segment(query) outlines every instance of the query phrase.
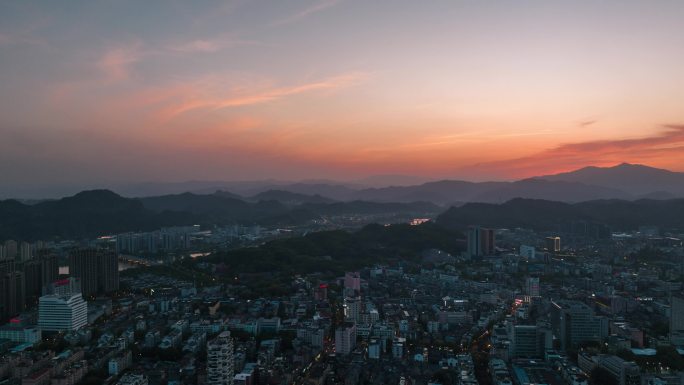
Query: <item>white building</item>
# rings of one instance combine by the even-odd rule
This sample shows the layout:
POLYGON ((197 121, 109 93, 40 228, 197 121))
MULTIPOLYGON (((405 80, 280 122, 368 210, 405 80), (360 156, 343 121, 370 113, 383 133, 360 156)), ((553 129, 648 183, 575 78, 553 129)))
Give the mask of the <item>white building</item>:
POLYGON ((206 385, 232 385, 234 380, 234 353, 233 342, 229 331, 223 331, 217 338, 207 343, 207 372, 206 385))
POLYGON ((360 318, 360 314, 362 306, 362 302, 360 298, 352 298, 348 297, 344 299, 344 304, 343 304, 345 319, 353 321, 358 324, 360 318))
POLYGON ((61 295, 53 294, 40 297, 39 302, 39 326, 42 331, 70 331, 79 329, 87 325, 88 313, 87 304, 80 293, 74 293, 67 295, 61 295))

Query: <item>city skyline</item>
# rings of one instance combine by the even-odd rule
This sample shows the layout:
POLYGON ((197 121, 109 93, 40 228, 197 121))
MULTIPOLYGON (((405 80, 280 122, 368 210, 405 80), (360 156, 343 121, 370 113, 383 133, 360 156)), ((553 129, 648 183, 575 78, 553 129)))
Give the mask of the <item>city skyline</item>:
POLYGON ((669 0, 653 5, 634 1, 581 2, 546 4, 527 2, 483 3, 438 1, 429 4, 322 0, 270 4, 255 2, 211 2, 189 5, 181 2, 34 4, 10 1, 0 5, 0 168, 5 186, 53 190, 60 186, 96 187, 149 181, 301 179, 353 180, 379 174, 414 175, 429 179, 508 180, 572 170, 586 166, 610 166, 627 161, 684 172, 684 125, 678 101, 684 97, 684 81, 679 64, 684 59, 683 4, 669 0))

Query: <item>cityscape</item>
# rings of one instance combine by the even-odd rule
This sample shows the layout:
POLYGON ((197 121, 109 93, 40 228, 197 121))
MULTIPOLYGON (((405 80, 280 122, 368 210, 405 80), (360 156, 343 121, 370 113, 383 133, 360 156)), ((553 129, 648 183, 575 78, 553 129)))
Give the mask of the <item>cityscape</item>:
POLYGON ((431 2, 339 0, 242 1, 133 0, 52 2, 7 0, 0 7, 0 385, 684 385, 684 70, 684 3, 675 1, 583 0, 567 2, 435 0, 431 2))

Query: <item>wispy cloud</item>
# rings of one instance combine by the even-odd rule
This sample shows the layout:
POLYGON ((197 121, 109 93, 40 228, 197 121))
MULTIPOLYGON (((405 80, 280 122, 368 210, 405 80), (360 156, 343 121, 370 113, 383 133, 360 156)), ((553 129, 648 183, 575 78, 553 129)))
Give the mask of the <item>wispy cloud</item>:
POLYGON ((564 144, 532 155, 520 158, 480 164, 473 167, 471 171, 511 177, 524 177, 569 170, 590 165, 610 165, 627 161, 634 162, 662 162, 665 154, 669 154, 672 162, 681 164, 684 160, 684 124, 680 125, 664 125, 661 130, 653 135, 639 138, 600 140, 564 144))
POLYGON ((339 0, 323 0, 315 2, 308 7, 296 13, 284 18, 277 21, 273 23, 273 26, 278 26, 295 23, 308 17, 316 13, 323 11, 336 5, 341 2, 339 0))
POLYGON ((181 52, 216 52, 221 50, 223 45, 218 42, 211 40, 200 40, 195 40, 170 48, 173 50, 181 52))
POLYGON ((97 66, 105 75, 108 81, 119 81, 129 79, 131 72, 131 65, 139 61, 142 55, 141 49, 143 44, 139 42, 135 42, 130 44, 114 47, 107 50, 100 58, 97 62, 97 66))
POLYGON ((191 99, 169 109, 164 115, 167 119, 175 116, 195 110, 204 109, 214 110, 260 104, 275 101, 287 97, 316 91, 337 89, 351 86, 357 84, 365 79, 366 75, 362 73, 351 73, 336 76, 318 81, 301 84, 293 86, 269 88, 257 92, 249 93, 240 93, 236 95, 228 95, 221 97, 204 97, 191 99))
POLYGON ((230 36, 232 37, 222 37, 211 39, 197 39, 173 44, 169 46, 168 50, 172 52, 187 53, 212 53, 240 46, 255 45, 260 43, 253 41, 240 39, 230 36))

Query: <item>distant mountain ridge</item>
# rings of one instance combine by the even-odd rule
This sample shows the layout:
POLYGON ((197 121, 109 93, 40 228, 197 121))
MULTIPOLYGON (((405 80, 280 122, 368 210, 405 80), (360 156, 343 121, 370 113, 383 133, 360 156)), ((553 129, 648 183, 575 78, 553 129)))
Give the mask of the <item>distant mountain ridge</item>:
MULTIPOLYGON (((287 182, 274 180, 225 182, 215 181, 196 181, 158 184, 150 183, 115 191, 129 197, 155 197, 188 193, 203 195, 217 195, 246 202, 276 201, 288 206, 310 203, 324 203, 362 201, 385 203, 429 202, 445 207, 469 202, 502 203, 517 198, 539 199, 572 203, 602 199, 620 199, 624 200, 684 198, 684 173, 671 171, 640 165, 624 163, 613 167, 587 167, 573 171, 512 181, 471 182, 460 180, 441 180, 412 185, 403 184, 380 187, 368 187, 358 182, 349 183, 317 180, 297 182, 287 182)), ((407 176, 389 176, 368 179, 375 180, 406 182, 414 180, 407 176)), ((33 204, 47 201, 35 199, 21 202, 33 204)))
MULTIPOLYGON (((430 203, 420 202, 413 203, 347 202, 329 202, 313 195, 309 202, 288 204, 273 200, 252 201, 235 198, 234 194, 218 191, 212 194, 184 193, 142 198, 126 198, 108 190, 92 190, 81 192, 69 197, 30 204, 22 203, 16 200, 0 200, 0 241, 7 239, 32 240, 39 239, 79 239, 130 231, 148 231, 167 226, 195 224, 207 225, 224 224, 255 224, 279 226, 302 225, 326 215, 348 215, 383 214, 392 216, 397 213, 420 216, 435 216, 442 208, 430 203)), ((304 201, 310 197, 295 195, 304 201)))
POLYGON ((631 193, 635 195, 660 194, 670 194, 679 197, 684 196, 684 173, 655 168, 637 164, 623 163, 613 167, 586 167, 575 171, 538 177, 541 180, 575 182, 598 186, 609 187, 631 193))
MULTIPOLYGON (((351 201, 392 202, 407 203, 419 201, 428 202, 444 206, 459 205, 468 202, 501 203, 517 198, 540 199, 567 202, 578 202, 602 199, 612 199, 635 200, 644 198, 651 199, 671 199, 684 197, 684 174, 646 166, 623 163, 613 167, 587 167, 570 172, 536 177, 510 182, 471 182, 459 180, 442 180, 413 185, 401 185, 381 187, 364 187, 360 185, 321 181, 289 183, 272 181, 252 182, 224 182, 222 189, 231 191, 234 198, 250 201, 267 200, 275 200, 287 204, 313 203, 339 201, 351 201)), ((199 191, 187 190, 193 192, 206 194, 211 192, 208 186, 221 184, 218 182, 206 182, 199 191)), ((411 181, 410 177, 384 178, 384 180, 411 181)), ((191 186, 187 184, 177 184, 174 188, 191 186)))
POLYGON ((331 203, 336 201, 318 194, 310 195, 292 192, 284 190, 266 190, 248 198, 248 200, 257 201, 271 200, 290 205, 296 205, 308 203, 331 203))

